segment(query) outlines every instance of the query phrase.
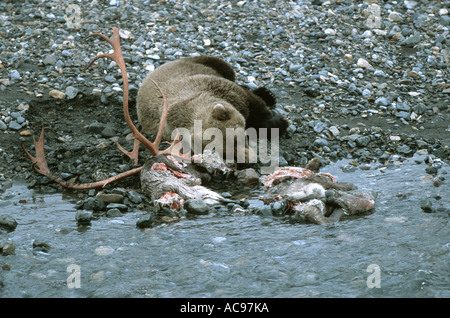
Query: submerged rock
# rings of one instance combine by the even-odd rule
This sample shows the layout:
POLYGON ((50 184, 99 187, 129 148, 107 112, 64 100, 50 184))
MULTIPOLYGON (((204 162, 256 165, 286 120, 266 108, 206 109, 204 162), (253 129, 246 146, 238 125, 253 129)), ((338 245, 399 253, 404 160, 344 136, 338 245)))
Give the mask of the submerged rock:
POLYGON ((0 229, 3 229, 9 232, 14 231, 18 224, 16 220, 12 217, 11 216, 6 214, 2 214, 1 216, 0 214, 0 229))

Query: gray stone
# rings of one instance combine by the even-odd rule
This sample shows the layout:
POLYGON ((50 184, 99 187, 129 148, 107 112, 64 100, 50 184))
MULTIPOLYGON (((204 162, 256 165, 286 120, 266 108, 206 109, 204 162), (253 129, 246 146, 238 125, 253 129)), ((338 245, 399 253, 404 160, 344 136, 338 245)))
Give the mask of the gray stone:
POLYGON ((104 202, 101 200, 97 198, 91 198, 88 198, 82 202, 82 209, 90 211, 100 211, 105 210, 106 207, 104 202))
POLYGON ((328 141, 326 139, 322 138, 319 138, 314 141, 314 145, 318 147, 323 147, 328 145, 328 141))
POLYGON ((421 202, 421 209, 426 213, 432 213, 436 211, 432 208, 432 204, 431 200, 427 199, 421 202))
POLYGON ((371 140, 370 136, 360 136, 362 137, 358 137, 355 141, 357 146, 362 147, 367 147, 371 140))
POLYGON ((5 214, 1 214, 3 215, 0 215, 0 228, 2 228, 8 231, 14 231, 17 226, 18 223, 17 222, 14 218, 9 215, 5 214))
POLYGON ((43 60, 42 62, 46 65, 55 65, 57 61, 56 57, 53 55, 46 55, 43 60))
POLYGON ((51 247, 49 244, 42 241, 38 239, 35 239, 33 242, 33 249, 36 251, 40 251, 45 252, 47 253, 51 247))
POLYGON ((123 196, 119 194, 115 194, 111 193, 111 194, 102 193, 98 193, 96 196, 96 198, 102 200, 105 204, 112 203, 122 203, 124 198, 123 196))
POLYGON ((385 97, 380 97, 376 99, 375 102, 376 105, 387 106, 389 105, 389 100, 385 97))
POLYGON ((263 207, 259 209, 259 214, 260 212, 261 216, 266 217, 271 217, 273 216, 271 207, 267 205, 264 205, 263 207))
POLYGON ((128 206, 124 204, 116 203, 111 203, 107 205, 108 210, 109 209, 112 209, 116 208, 122 212, 124 212, 128 211, 128 206))
POLYGON ((11 80, 21 80, 21 76, 19 72, 17 70, 13 70, 10 72, 10 76, 11 80))
POLYGON ((272 203, 271 206, 271 210, 273 215, 278 216, 282 216, 284 212, 285 212, 287 208, 287 204, 286 201, 282 200, 284 201, 277 201, 272 203))
POLYGON ((319 120, 313 120, 308 123, 308 124, 316 133, 320 133, 326 129, 327 129, 328 125, 326 123, 322 122, 319 120))
POLYGON ((104 80, 109 83, 115 83, 116 81, 115 77, 111 76, 112 75, 108 75, 104 77, 104 80))
POLYGON ((119 217, 123 215, 120 211, 119 209, 115 208, 111 209, 110 209, 106 212, 106 216, 109 217, 119 217))
POLYGON ((136 226, 139 228, 146 228, 153 227, 154 223, 154 217, 152 214, 146 213, 141 216, 136 223, 136 226))
POLYGON ((67 99, 74 99, 77 95, 79 91, 77 88, 70 86, 68 86, 65 91, 65 92, 67 99))
POLYGON ((421 39, 421 35, 417 33, 407 38, 403 43, 404 45, 408 47, 413 47, 419 43, 420 43, 421 39))
POLYGON ((78 223, 83 225, 90 224, 91 220, 92 220, 93 214, 91 211, 82 210, 78 210, 80 211, 77 211, 75 218, 77 222, 78 223))
POLYGON ((0 243, 0 250, 3 256, 12 255, 16 254, 15 253, 15 246, 13 242, 11 241, 7 241, 3 243, 0 243))
POLYGON ((101 123, 95 121, 89 125, 88 130, 93 133, 100 134, 103 130, 105 127, 105 125, 101 123))
POLYGON ((6 130, 7 129, 7 125, 1 120, 0 121, 0 130, 6 130))
POLYGON ((421 115, 425 113, 426 109, 426 107, 424 103, 418 103, 418 104, 413 106, 412 108, 415 113, 419 115, 421 115))
POLYGON ((16 130, 16 131, 21 129, 22 127, 17 121, 13 120, 14 121, 10 121, 9 125, 9 129, 16 130))
POLYGON ((191 199, 186 202, 184 206, 187 212, 191 214, 198 215, 208 214, 209 212, 209 208, 207 204, 201 199, 191 199))
POLYGON ((409 120, 411 119, 410 114, 409 112, 403 111, 399 111, 396 115, 396 117, 410 121, 409 120))
POLYGON ((102 137, 106 138, 110 138, 115 136, 116 134, 116 132, 113 127, 109 126, 106 126, 101 132, 102 137))
POLYGON ((128 199, 133 203, 138 204, 142 202, 142 199, 141 194, 135 191, 129 191, 128 194, 128 199))

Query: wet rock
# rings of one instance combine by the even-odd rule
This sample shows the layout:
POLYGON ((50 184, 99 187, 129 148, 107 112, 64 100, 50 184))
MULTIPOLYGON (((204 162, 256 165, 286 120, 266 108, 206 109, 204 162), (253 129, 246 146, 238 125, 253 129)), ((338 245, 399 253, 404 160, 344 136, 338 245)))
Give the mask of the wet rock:
POLYGON ((0 228, 9 232, 14 231, 18 224, 16 220, 12 217, 11 216, 6 214, 2 214, 1 216, 0 214, 0 228))
POLYGON ((432 213, 436 211, 432 208, 432 204, 431 200, 427 199, 421 202, 421 209, 426 213, 432 213))
POLYGON ((107 210, 106 215, 108 217, 121 217, 123 215, 120 211, 119 209, 115 208, 107 210))
POLYGON ((76 206, 77 209, 81 209, 89 211, 104 211, 106 207, 105 203, 101 200, 97 198, 94 198, 90 197, 78 203, 76 206))
POLYGON ((108 209, 117 209, 122 212, 127 212, 128 210, 128 206, 124 204, 118 203, 109 203, 107 206, 108 209))
POLYGON ((46 253, 50 250, 51 246, 48 244, 38 239, 35 239, 33 242, 33 249, 36 251, 41 251, 46 253))
POLYGON ((124 198, 122 195, 118 194, 113 194, 115 193, 108 194, 100 192, 96 195, 96 198, 101 200, 102 201, 106 204, 113 203, 122 203, 124 198))
POLYGON ((128 195, 128 198, 132 203, 139 204, 142 202, 142 198, 141 194, 135 191, 129 191, 127 195, 128 195))
POLYGON ((259 178, 259 174, 252 168, 247 168, 249 169, 240 170, 235 172, 235 175, 237 179, 237 184, 247 185, 252 184, 258 182, 259 178))
POLYGON ((201 199, 191 199, 186 202, 184 206, 186 210, 189 214, 197 215, 201 215, 208 214, 209 212, 209 208, 207 204, 201 199))
POLYGON ((15 255, 15 244, 11 241, 7 241, 3 243, 0 243, 0 251, 3 256, 11 255, 15 255))
POLYGON ((90 211, 82 210, 78 210, 75 216, 75 218, 78 224, 83 225, 87 225, 91 223, 93 217, 93 213, 90 211))
POLYGON ((437 175, 438 171, 438 168, 434 166, 430 166, 430 167, 425 168, 426 173, 430 174, 431 175, 437 175))
POLYGON ((269 205, 265 205, 259 209, 259 214, 263 217, 271 217, 273 216, 271 207, 269 205))
POLYGON ((155 217, 152 214, 146 213, 140 217, 136 223, 136 226, 139 228, 149 228, 154 226, 155 217))

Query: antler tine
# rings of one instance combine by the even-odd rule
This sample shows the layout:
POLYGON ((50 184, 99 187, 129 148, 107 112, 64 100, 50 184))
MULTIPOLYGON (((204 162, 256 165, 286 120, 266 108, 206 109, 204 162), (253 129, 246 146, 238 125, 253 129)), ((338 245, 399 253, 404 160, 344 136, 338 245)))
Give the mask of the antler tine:
POLYGON ((64 181, 52 174, 48 167, 47 163, 45 159, 44 144, 44 128, 43 128, 40 136, 38 142, 33 135, 34 146, 35 144, 36 157, 32 156, 27 150, 21 140, 20 143, 22 148, 26 154, 32 162, 32 167, 40 174, 47 177, 53 181, 68 189, 81 190, 104 187, 108 184, 126 177, 140 173, 143 167, 136 168, 122 173, 104 180, 96 182, 91 183, 79 184, 72 184, 64 181))
MULTIPOLYGON (((114 38, 111 39, 102 34, 98 33, 92 33, 87 37, 96 35, 101 37, 111 44, 114 52, 109 54, 102 54, 97 56, 90 62, 88 66, 89 66, 97 59, 102 57, 106 57, 111 59, 116 62, 120 69, 122 74, 123 84, 123 91, 124 89, 123 98, 123 106, 124 116, 127 124, 131 130, 136 139, 143 143, 145 147, 149 149, 153 155, 158 154, 159 150, 159 142, 152 143, 139 132, 135 126, 132 121, 129 113, 128 102, 128 79, 127 74, 126 67, 120 45, 120 36, 119 31, 117 27, 113 27, 114 38)), ((157 136, 157 140, 159 138, 160 141, 161 137, 157 136)))

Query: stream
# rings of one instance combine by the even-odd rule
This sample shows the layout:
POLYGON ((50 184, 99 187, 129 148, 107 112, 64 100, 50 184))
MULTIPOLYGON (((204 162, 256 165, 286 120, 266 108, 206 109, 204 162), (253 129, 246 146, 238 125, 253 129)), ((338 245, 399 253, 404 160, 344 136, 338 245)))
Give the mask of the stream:
MULTIPOLYGON (((283 218, 269 217, 246 213, 212 213, 142 230, 135 226, 143 211, 135 210, 116 218, 101 217, 86 227, 78 227, 75 218, 77 196, 59 193, 43 194, 28 188, 25 183, 15 182, 0 195, 0 214, 8 214, 17 220, 18 226, 12 233, 0 232, 0 243, 11 240, 16 247, 14 255, 0 256, 0 297, 209 297, 433 297, 450 298, 449 260, 450 234, 448 226, 450 194, 445 164, 438 172, 447 178, 438 188, 427 178, 426 165, 411 159, 383 167, 375 164, 350 172, 343 172, 342 166, 349 163, 345 160, 329 165, 320 171, 332 173, 337 180, 354 183, 361 189, 368 189, 378 192, 375 212, 365 216, 346 218, 332 226, 292 223, 283 218), (434 213, 424 213, 420 204, 427 199, 432 203, 434 213), (48 250, 38 250, 32 247, 35 240, 40 240, 51 246, 48 250)), ((257 192, 249 192, 250 208, 261 206, 257 192)))

